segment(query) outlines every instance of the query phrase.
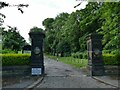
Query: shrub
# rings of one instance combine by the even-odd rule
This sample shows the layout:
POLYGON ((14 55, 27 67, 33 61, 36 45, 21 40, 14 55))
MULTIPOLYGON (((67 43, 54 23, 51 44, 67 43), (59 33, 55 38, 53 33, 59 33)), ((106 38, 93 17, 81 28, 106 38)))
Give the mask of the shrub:
POLYGON ((75 53, 73 53, 70 55, 74 58, 76 58, 75 55, 75 53))
POLYGON ((67 52, 63 54, 65 55, 63 56, 67 57, 71 56, 71 53, 69 52, 67 52))
POLYGON ((83 55, 83 59, 87 59, 88 57, 87 53, 84 53, 83 55))
POLYGON ((72 57, 75 58, 82 58, 81 54, 78 52, 74 53, 72 53, 72 57))
POLYGON ((43 29, 42 28, 34 27, 32 29, 31 28, 29 33, 36 33, 43 32, 43 29))
POLYGON ((81 53, 77 53, 78 58, 82 59, 83 58, 83 54, 81 53))
POLYGON ((113 55, 120 53, 120 51, 118 50, 114 50, 110 53, 113 54, 115 54, 113 55))
POLYGON ((102 53, 105 54, 111 54, 112 51, 110 50, 103 50, 102 53))
POLYGON ((116 52, 115 56, 117 61, 118 61, 118 65, 120 65, 120 51, 116 52))
POLYGON ((0 53, 4 54, 13 53, 11 54, 16 53, 15 51, 8 49, 3 49, 5 50, 0 50, 0 53))
POLYGON ((5 66, 9 66, 22 65, 29 65, 30 63, 30 55, 28 54, 1 54, 0 56, 2 56, 2 65, 5 66))
POLYGON ((83 59, 87 59, 87 53, 82 52, 84 53, 80 52, 75 52, 77 53, 72 53, 72 57, 77 58, 83 59))
POLYGON ((104 65, 118 65, 118 60, 116 56, 117 55, 109 54, 103 54, 102 59, 103 57, 104 65))

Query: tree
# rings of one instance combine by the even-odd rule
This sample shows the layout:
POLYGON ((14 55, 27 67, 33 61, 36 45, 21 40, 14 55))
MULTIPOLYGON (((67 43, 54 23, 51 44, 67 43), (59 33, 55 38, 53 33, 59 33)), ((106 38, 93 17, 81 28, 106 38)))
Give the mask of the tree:
POLYGON ((53 29, 52 23, 53 25, 54 19, 52 18, 46 18, 42 23, 42 25, 47 29, 45 30, 49 30, 53 29))
POLYGON ((45 41, 47 44, 44 46, 48 47, 45 49, 49 51, 48 52, 54 53, 52 52, 56 51, 56 47, 58 43, 62 40, 61 35, 61 31, 65 22, 67 19, 69 15, 68 13, 62 13, 58 15, 58 17, 57 15, 55 19, 51 18, 47 18, 43 21, 43 25, 45 28, 45 32, 46 36, 45 41))
POLYGON ((101 29, 103 29, 99 32, 102 33, 104 35, 103 39, 103 43, 104 49, 109 49, 107 50, 112 49, 110 50, 120 49, 119 45, 120 41, 120 20, 119 22, 120 14, 120 9, 119 5, 120 7, 120 2, 106 2, 108 3, 103 3, 102 7, 99 9, 99 13, 101 14, 100 17, 102 21, 102 24, 101 29))
POLYGON ((46 36, 45 41, 45 45, 44 49, 45 47, 45 52, 51 52, 52 51, 52 47, 51 49, 54 39, 55 41, 55 37, 53 29, 53 25, 54 19, 52 18, 46 18, 42 23, 42 24, 45 28, 45 32, 46 36))
POLYGON ((26 43, 25 39, 22 37, 16 27, 14 27, 9 29, 7 30, 9 31, 4 31, 4 28, 2 31, 2 39, 3 47, 2 45, 3 49, 10 49, 16 51, 23 49, 22 48, 26 43))
MULTIPOLYGON (((18 33, 20 32, 18 32, 16 27, 12 28, 7 31, 4 31, 4 28, 2 26, 4 22, 4 18, 6 18, 6 16, 4 14, 0 13, 0 27, 1 25, 0 29, 2 30, 0 33, 0 35, 2 31, 2 37, 3 49, 11 49, 17 51, 21 49, 22 47, 26 42, 23 37, 18 33)), ((25 4, 12 5, 8 3, 0 1, 0 9, 3 9, 5 7, 17 7, 19 11, 23 14, 23 12, 22 8, 24 7, 28 7, 28 4, 25 5, 25 4)))
POLYGON ((61 13, 54 18, 48 18, 43 21, 44 26, 47 31, 45 32, 47 36, 46 37, 46 41, 47 45, 49 48, 48 52, 64 52, 63 47, 65 50, 64 46, 66 46, 64 42, 67 42, 70 46, 70 50, 68 51, 72 52, 85 51, 87 46, 86 45, 86 36, 89 34, 96 32, 102 34, 103 34, 103 42, 102 40, 103 45, 103 49, 109 49, 113 50, 120 49, 120 44, 119 46, 120 40, 120 20, 119 22, 120 14, 120 2, 109 2, 111 3, 105 2, 101 3, 93 2, 89 2, 86 7, 85 9, 79 10, 75 10, 77 11, 70 13, 72 14, 62 13, 61 13))
POLYGON ((64 38, 64 36, 62 34, 62 28, 63 28, 65 23, 67 20, 69 16, 69 14, 67 13, 59 13, 61 14, 57 15, 53 23, 53 28, 55 39, 53 42, 52 51, 54 48, 56 52, 56 50, 57 44, 63 40, 64 38))
POLYGON ((73 12, 72 14, 71 12, 71 16, 70 14, 62 29, 61 34, 64 38, 62 38, 66 40, 70 43, 71 51, 74 52, 75 52, 79 50, 80 49, 79 45, 80 31, 79 23, 77 14, 75 13, 77 12, 73 12))
POLYGON ((57 44, 56 48, 56 52, 61 54, 61 57, 63 57, 65 53, 70 53, 71 47, 70 49, 70 44, 65 40, 63 40, 57 44))

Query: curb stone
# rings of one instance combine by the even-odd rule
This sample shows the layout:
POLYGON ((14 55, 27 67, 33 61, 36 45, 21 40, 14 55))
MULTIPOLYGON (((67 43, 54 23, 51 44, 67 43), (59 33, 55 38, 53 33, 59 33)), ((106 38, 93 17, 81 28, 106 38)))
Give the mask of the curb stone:
POLYGON ((101 82, 112 86, 116 88, 120 88, 120 87, 116 86, 118 85, 113 85, 112 83, 105 81, 96 77, 92 77, 92 78, 101 82))
POLYGON ((44 78, 45 77, 40 77, 38 80, 31 85, 26 87, 26 89, 30 90, 31 89, 35 88, 37 85, 41 83, 44 78))

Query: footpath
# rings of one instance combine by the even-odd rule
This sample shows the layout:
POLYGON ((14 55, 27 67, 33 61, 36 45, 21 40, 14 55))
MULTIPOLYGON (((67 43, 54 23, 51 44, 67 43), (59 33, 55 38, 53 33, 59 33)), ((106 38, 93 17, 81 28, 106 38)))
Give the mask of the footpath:
POLYGON ((16 88, 17 89, 22 88, 26 88, 30 86, 30 88, 33 88, 34 87, 36 83, 38 83, 38 80, 40 83, 40 80, 44 77, 38 76, 34 77, 28 76, 26 77, 16 77, 1 79, 3 80, 2 87, 3 89, 1 90, 3 90, 7 88, 11 88, 9 89, 16 88), (33 84, 34 86, 32 86, 33 84), (4 84, 3 85, 3 83, 4 83, 4 84))
POLYGON ((97 80, 101 82, 112 86, 120 89, 120 82, 119 78, 114 76, 115 77, 111 76, 96 76, 92 77, 92 78, 97 80))

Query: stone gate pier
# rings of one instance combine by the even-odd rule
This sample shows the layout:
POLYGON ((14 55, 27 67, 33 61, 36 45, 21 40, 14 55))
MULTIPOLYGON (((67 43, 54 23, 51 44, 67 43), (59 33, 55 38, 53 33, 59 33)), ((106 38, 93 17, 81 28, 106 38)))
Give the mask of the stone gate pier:
POLYGON ((103 36, 99 34, 95 33, 91 34, 87 37, 87 43, 88 57, 88 63, 90 70, 90 74, 93 76, 99 76, 104 75, 104 64, 102 58, 102 42, 101 41, 103 36))
POLYGON ((34 75, 43 75, 44 73, 44 64, 43 49, 43 40, 45 36, 45 34, 41 32, 30 32, 29 35, 31 39, 32 44, 31 47, 31 74, 34 75))

